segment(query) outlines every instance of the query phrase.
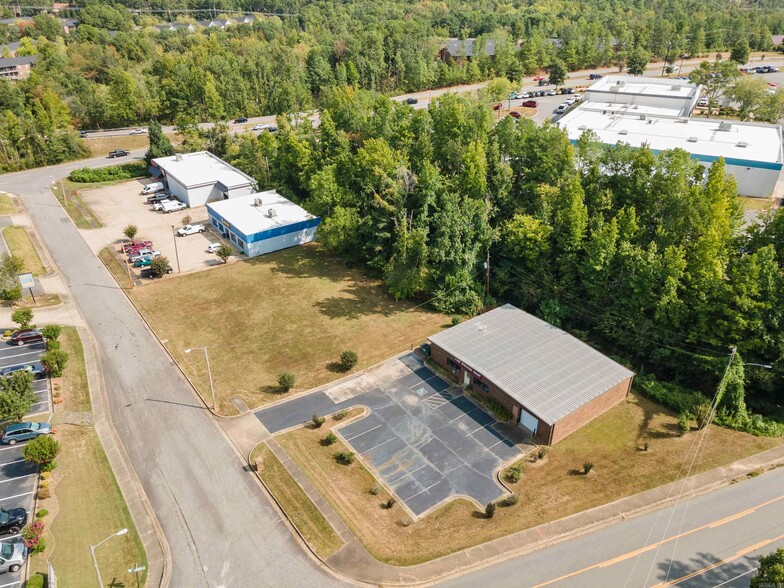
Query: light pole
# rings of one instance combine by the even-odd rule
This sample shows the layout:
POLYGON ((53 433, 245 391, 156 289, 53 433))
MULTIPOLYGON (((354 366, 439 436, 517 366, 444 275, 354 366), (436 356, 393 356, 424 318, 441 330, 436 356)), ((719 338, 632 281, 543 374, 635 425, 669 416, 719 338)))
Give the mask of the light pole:
POLYGON ((114 537, 123 535, 128 532, 128 528, 123 528, 96 544, 90 545, 90 549, 96 573, 100 587, 103 588, 103 584, 102 579, 96 557, 95 552, 96 548, 105 542, 114 537))
POLYGON ((211 393, 212 399, 212 409, 215 410, 215 395, 209 360, 208 351, 206 346, 200 347, 186 349, 184 353, 190 353, 195 350, 203 350, 205 355, 206 363, 207 367, 211 393))
POLYGON ((172 232, 173 236, 175 251, 178 273, 181 273, 178 252, 177 241, 175 229, 174 225, 171 225, 172 232))

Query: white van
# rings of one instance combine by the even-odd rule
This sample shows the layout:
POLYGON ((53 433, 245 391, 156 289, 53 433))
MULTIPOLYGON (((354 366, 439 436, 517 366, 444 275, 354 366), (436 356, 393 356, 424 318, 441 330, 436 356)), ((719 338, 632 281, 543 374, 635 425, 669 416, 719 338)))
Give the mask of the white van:
POLYGON ((186 209, 187 205, 179 201, 175 200, 168 201, 164 201, 162 204, 161 211, 165 213, 168 213, 186 209))
POLYGON ((143 195, 154 193, 164 190, 164 186, 162 182, 152 182, 152 183, 145 185, 141 192, 142 196, 143 195))

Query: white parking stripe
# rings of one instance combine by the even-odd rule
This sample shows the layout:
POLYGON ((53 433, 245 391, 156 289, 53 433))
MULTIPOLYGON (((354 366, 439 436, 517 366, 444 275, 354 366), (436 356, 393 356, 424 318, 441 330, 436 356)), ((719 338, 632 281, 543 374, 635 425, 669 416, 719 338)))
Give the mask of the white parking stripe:
POLYGON ((347 441, 351 441, 357 438, 382 426, 382 424, 380 424, 370 429, 364 431, 354 436, 350 437, 351 438, 347 437, 346 438, 347 441))
POLYGON ((12 535, 4 537, 0 540, 1 541, 7 541, 15 539, 21 537, 21 534, 14 534, 16 535, 12 535))
POLYGON ((16 582, 12 582, 5 584, 0 585, 0 588, 5 588, 11 586, 21 585, 21 581, 14 581, 16 582))
POLYGON ((42 355, 43 349, 36 350, 27 350, 17 353, 10 354, 4 355, 0 355, 0 362, 6 359, 26 356, 31 355, 42 355))
POLYGON ((31 407, 36 406, 42 404, 47 404, 48 406, 48 400, 44 400, 44 401, 37 402, 31 405, 31 407))
POLYGON ((19 476, 5 480, 0 480, 0 484, 12 481, 14 481, 29 477, 39 475, 36 473, 32 474, 29 474, 21 476, 19 476))
POLYGON ((13 460, 9 462, 0 462, 0 466, 5 465, 10 465, 8 464, 16 463, 24 461, 24 458, 18 458, 20 459, 13 460))
POLYGON ((0 448, 0 451, 3 451, 13 449, 17 449, 19 448, 18 444, 17 446, 11 446, 0 448))
POLYGON ((7 500, 9 500, 20 497, 24 496, 28 496, 34 494, 34 491, 24 493, 15 495, 7 497, 0 498, 0 502, 7 500))

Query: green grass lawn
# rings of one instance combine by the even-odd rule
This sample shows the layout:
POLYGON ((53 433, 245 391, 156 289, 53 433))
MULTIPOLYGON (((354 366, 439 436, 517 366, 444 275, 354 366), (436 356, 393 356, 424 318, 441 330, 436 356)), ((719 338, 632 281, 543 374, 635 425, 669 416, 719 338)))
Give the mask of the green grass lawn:
POLYGON ((355 350, 359 358, 357 369, 362 369, 418 345, 428 336, 448 326, 449 317, 420 308, 408 301, 397 302, 387 294, 383 284, 347 267, 338 259, 326 253, 316 244, 293 248, 241 262, 163 280, 134 289, 131 294, 144 315, 204 396, 209 399, 210 390, 204 352, 184 353, 186 348, 207 346, 220 413, 229 414, 237 412, 228 399, 238 395, 252 408, 281 397, 276 381, 281 372, 290 371, 298 378, 294 392, 305 390, 345 376, 336 365, 342 350, 355 350))
POLYGON ((256 458, 261 458, 263 462, 259 475, 294 525, 314 551, 322 558, 328 557, 338 550, 343 544, 342 540, 277 458, 266 445, 262 444, 252 451, 251 462, 255 464, 256 458))
POLYGON ((83 229, 99 228, 103 226, 100 220, 83 201, 79 195, 79 191, 101 186, 113 184, 118 182, 82 183, 75 183, 68 179, 63 179, 62 182, 55 184, 52 188, 52 192, 65 211, 72 219, 78 228, 83 229))
POLYGON ((3 229, 3 235, 10 250, 13 254, 19 256, 24 262, 24 270, 32 273, 37 276, 45 274, 46 270, 26 228, 21 226, 8 226, 3 229))
POLYGON ((0 216, 10 216, 8 215, 16 214, 17 210, 10 196, 6 194, 0 194, 0 216))
MULTIPOLYGON (((45 518, 47 551, 31 558, 31 575, 46 572, 46 562, 51 560, 61 586, 92 586, 96 584, 89 547, 124 527, 130 530, 127 534, 110 539, 97 550, 97 559, 104 580, 115 586, 136 586, 136 578, 126 572, 136 562, 147 565, 144 549, 94 427, 58 424, 57 438, 62 447, 52 478, 53 496, 40 502, 40 507, 53 511, 45 518)), ((81 340, 75 327, 64 327, 60 337, 61 347, 71 355, 60 382, 63 401, 61 410, 72 412, 88 412, 91 407, 81 340)), ((142 586, 145 577, 140 577, 142 586)))

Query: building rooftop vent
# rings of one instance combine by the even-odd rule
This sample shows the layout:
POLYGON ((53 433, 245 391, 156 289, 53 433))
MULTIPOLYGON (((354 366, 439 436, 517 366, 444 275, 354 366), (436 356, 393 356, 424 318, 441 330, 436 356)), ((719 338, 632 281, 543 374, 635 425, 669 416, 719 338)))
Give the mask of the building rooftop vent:
POLYGON ((578 130, 585 131, 588 129, 587 125, 580 125, 578 128, 578 130))
POLYGON ((619 131, 620 136, 621 135, 628 135, 629 133, 630 132, 626 129, 623 129, 619 131))
POLYGON ((681 117, 677 119, 676 123, 688 124, 689 120, 689 119, 685 117, 681 117))
POLYGON ((268 216, 269 218, 273 218, 277 216, 277 212, 275 209, 271 208, 269 209, 268 210, 268 216))
POLYGON ((732 123, 727 121, 723 121, 719 123, 718 131, 730 131, 732 128, 732 123))
POLYGON ((256 207, 258 207, 262 206, 263 202, 262 198, 258 197, 254 198, 254 204, 252 204, 256 207))
POLYGON ((740 141, 742 142, 738 142, 736 146, 740 148, 744 148, 748 147, 748 143, 746 142, 740 141))
POLYGON ((175 160, 178 161, 182 161, 183 159, 183 157, 181 153, 176 153, 175 156, 175 160))
POLYGON ((483 332, 487 330, 487 328, 485 324, 481 323, 477 323, 477 330, 481 332, 483 332))
POLYGON ((671 91, 680 91, 682 88, 682 86, 680 85, 672 85, 670 88, 671 91))
POLYGON ((698 141, 697 137, 692 136, 688 138, 687 141, 691 143, 695 143, 698 141))
POLYGON ((639 115, 639 120, 647 120, 647 115, 644 113, 640 114, 639 115))

